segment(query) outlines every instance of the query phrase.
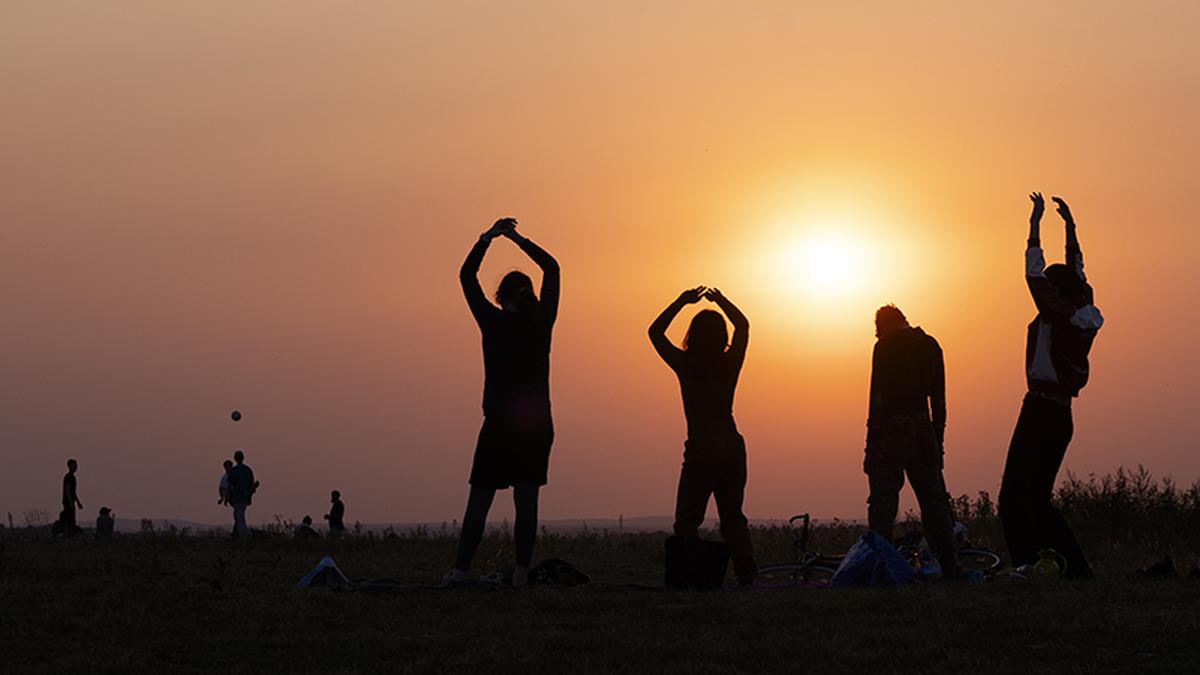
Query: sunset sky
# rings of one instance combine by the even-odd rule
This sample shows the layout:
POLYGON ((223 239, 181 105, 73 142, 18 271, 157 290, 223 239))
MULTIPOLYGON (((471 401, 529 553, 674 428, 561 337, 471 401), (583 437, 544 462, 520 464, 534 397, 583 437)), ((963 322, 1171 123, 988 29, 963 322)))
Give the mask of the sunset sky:
MULTIPOLYGON (((866 479, 861 470, 874 308, 893 301, 944 345, 948 377, 947 481, 952 494, 995 491, 1024 388, 1025 328, 1035 312, 1022 276, 1030 190, 1070 200, 1104 324, 1092 352, 1092 380, 1074 407, 1077 432, 1064 466, 1080 476, 1140 464, 1187 485, 1200 476, 1197 333, 1197 181, 1200 165, 1200 9, 1195 2, 1115 3, 754 3, 751 10, 728 3, 49 3, 9 1, 0 10, 0 307, 0 512, 57 511, 65 459, 77 457, 84 523, 104 504, 121 516, 228 521, 215 499, 221 461, 241 447, 262 482, 250 521, 324 514, 330 488, 343 491, 350 521, 438 521, 461 518, 483 391, 480 340, 459 289, 456 270, 477 235, 501 215, 518 217, 521 231, 555 254, 563 268, 562 304, 551 359, 556 434, 543 518, 661 515, 672 511, 685 431, 677 383, 645 338, 649 321, 686 286, 716 285, 751 318, 751 343, 734 410, 750 451, 747 515, 865 518, 866 479), (811 275, 813 249, 843 255, 847 278, 831 283, 811 275)), ((495 243, 480 277, 489 293, 508 268, 535 269, 505 241, 495 243)), ((1048 259, 1062 260, 1062 224, 1051 210, 1042 228, 1048 259)), ((512 516, 506 495, 492 517, 512 516)))

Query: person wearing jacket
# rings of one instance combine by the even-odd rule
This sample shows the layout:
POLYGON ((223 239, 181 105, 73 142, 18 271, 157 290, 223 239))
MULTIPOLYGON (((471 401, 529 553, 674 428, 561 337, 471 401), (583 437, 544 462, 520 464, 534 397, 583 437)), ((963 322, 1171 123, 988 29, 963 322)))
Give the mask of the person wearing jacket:
POLYGON ((924 535, 941 567, 944 578, 954 578, 958 572, 953 519, 943 474, 944 434, 947 420, 943 353, 937 341, 918 327, 911 327, 903 313, 892 304, 878 309, 875 317, 877 341, 873 351, 864 471, 869 480, 868 523, 872 531, 890 541, 906 474, 920 505, 924 535))
POLYGON ((1066 264, 1046 265, 1040 239, 1040 224, 1045 202, 1040 192, 1029 195, 1033 203, 1026 259, 1026 280, 1038 313, 1027 329, 1025 368, 1028 390, 1024 398, 1008 452, 997 506, 1013 566, 1037 563, 1041 549, 1052 548, 1065 558, 1064 578, 1085 579, 1094 576, 1081 549, 1064 517, 1052 504, 1054 484, 1073 433, 1072 402, 1089 379, 1089 352, 1104 319, 1094 304, 1093 290, 1084 274, 1081 248, 1076 233, 1076 224, 1065 200, 1053 197, 1066 228, 1066 264))

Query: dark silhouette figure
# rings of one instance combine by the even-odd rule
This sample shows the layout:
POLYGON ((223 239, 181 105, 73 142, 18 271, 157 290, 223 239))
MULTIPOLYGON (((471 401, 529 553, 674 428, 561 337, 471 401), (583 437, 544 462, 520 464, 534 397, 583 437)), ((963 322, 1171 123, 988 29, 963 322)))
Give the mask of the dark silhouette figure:
POLYGON ((115 520, 109 507, 102 507, 96 520, 95 535, 98 538, 110 538, 113 536, 115 527, 115 520))
POLYGON ((60 515, 60 520, 62 533, 67 536, 73 536, 81 532, 76 523, 76 508, 82 510, 84 506, 77 495, 77 480, 76 475, 78 464, 76 460, 72 458, 67 461, 68 472, 64 476, 62 486, 62 503, 63 509, 60 515))
POLYGON ((943 474, 944 434, 946 423, 945 379, 943 354, 938 342, 919 327, 911 327, 903 313, 893 305, 880 307, 875 316, 877 341, 873 353, 864 470, 869 479, 868 518, 870 530, 891 541, 906 473, 920 505, 924 533, 947 578, 956 577, 958 571, 952 512, 943 474))
POLYGON ((247 524, 245 516, 247 507, 252 503, 252 497, 259 486, 250 467, 244 463, 245 457, 243 451, 239 450, 234 453, 234 466, 229 472, 229 496, 228 501, 233 509, 235 525, 234 530, 235 537, 242 538, 248 538, 251 534, 247 524))
POLYGON ((480 236, 461 267, 460 280, 468 306, 481 331, 485 373, 483 404, 484 421, 479 435, 469 481, 471 487, 454 568, 443 581, 450 583, 464 579, 481 538, 496 490, 512 486, 516 512, 514 531, 516 554, 514 585, 525 585, 536 537, 539 488, 547 482, 548 462, 554 435, 549 392, 549 360, 552 330, 558 311, 560 287, 560 266, 550 254, 516 231, 517 220, 505 217, 480 236), (534 292, 531 278, 516 270, 504 276, 495 295, 499 308, 487 299, 476 276, 491 241, 500 236, 510 239, 538 265, 544 274, 539 298, 534 292))
POLYGON ((1066 228, 1066 263, 1046 266, 1040 239, 1040 223, 1044 210, 1044 200, 1040 192, 1029 195, 1033 203, 1026 259, 1026 279, 1038 313, 1028 328, 1025 365, 1028 387, 1010 445, 997 504, 1013 566, 1037 563, 1041 549, 1052 548, 1066 559, 1065 578, 1085 579, 1094 576, 1068 524, 1051 502, 1055 480, 1073 433, 1071 403, 1089 379, 1088 354, 1104 318, 1093 304, 1093 290, 1084 276, 1082 255, 1072 214, 1064 199, 1053 197, 1066 228))
POLYGON ((655 320, 649 328, 649 337, 657 352, 679 378, 687 429, 687 436, 676 502, 674 533, 679 537, 696 538, 703 523, 709 497, 715 497, 722 536, 730 548, 738 583, 750 584, 758 574, 747 519, 742 510, 747 474, 746 446, 733 418, 732 409, 735 390, 748 345, 749 322, 743 313, 718 290, 701 287, 683 291, 655 320), (693 318, 681 350, 666 338, 666 329, 685 305, 696 303, 704 298, 716 304, 732 322, 735 331, 730 341, 724 317, 714 310, 703 310, 693 318))
POLYGON ((234 465, 233 460, 224 460, 223 465, 224 471, 219 481, 219 495, 218 504, 229 506, 230 486, 230 472, 234 465))
POLYGON ((306 515, 299 524, 295 525, 293 529, 293 536, 297 539, 310 539, 319 538, 320 535, 313 526, 313 520, 310 515, 306 515))
POLYGON ((331 508, 329 513, 324 516, 324 519, 328 521, 329 525, 330 536, 334 538, 340 537, 345 531, 344 518, 345 506, 341 499, 341 495, 340 491, 334 490, 331 494, 331 508))

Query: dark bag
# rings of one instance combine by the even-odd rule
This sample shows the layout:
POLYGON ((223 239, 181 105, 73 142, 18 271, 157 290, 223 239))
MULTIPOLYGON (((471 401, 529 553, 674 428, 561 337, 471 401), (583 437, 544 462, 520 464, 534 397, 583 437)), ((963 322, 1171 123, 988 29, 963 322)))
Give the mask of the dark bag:
POLYGON ((708 590, 721 587, 724 583, 726 572, 730 559, 730 549, 725 543, 708 541, 692 537, 669 536, 665 544, 665 583, 668 588, 680 590, 708 590))
POLYGON ((584 586, 592 580, 589 576, 578 569, 570 563, 561 559, 554 558, 541 562, 529 571, 528 579, 530 584, 537 584, 570 587, 584 586))

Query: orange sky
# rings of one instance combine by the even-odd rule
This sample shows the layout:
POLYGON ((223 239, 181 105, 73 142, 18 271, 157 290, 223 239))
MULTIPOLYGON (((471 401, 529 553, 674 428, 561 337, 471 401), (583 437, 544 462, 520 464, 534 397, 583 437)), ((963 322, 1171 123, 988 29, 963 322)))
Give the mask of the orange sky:
MULTIPOLYGON (((720 3, 484 4, 171 3, 61 4, 10 2, 0 16, 0 76, 4 91, 0 140, 0 305, 6 309, 0 353, 0 511, 55 510, 64 460, 78 457, 85 520, 106 504, 123 517, 177 517, 217 523, 229 517, 214 503, 220 460, 241 446, 263 482, 251 520, 322 514, 329 488, 342 489, 352 521, 435 521, 460 517, 480 410, 482 372, 479 339, 457 286, 456 269, 479 231, 508 214, 563 263, 563 299, 551 362, 557 435, 543 517, 610 517, 671 513, 684 433, 677 385, 644 336, 649 320, 686 285, 719 285, 751 318, 753 338, 734 410, 750 452, 749 516, 864 516, 866 482, 861 470, 872 311, 891 301, 943 342, 948 372, 947 479, 952 493, 995 491, 1023 390, 1024 328, 1034 312, 1022 276, 1029 190, 1065 195, 1076 212, 1089 273, 1106 320, 1092 353, 1093 379, 1075 408, 1077 432, 1065 466, 1080 475, 1138 463, 1188 484, 1200 474, 1191 391, 1200 383, 1196 353, 1187 343, 1200 324, 1186 303, 1199 292, 1192 204, 1200 163, 1200 7, 1184 1, 1105 9, 1088 2, 961 7, 961 3, 855 3, 854 8, 763 2, 748 13, 720 3), (855 263, 853 289, 824 293, 790 262, 796 249, 827 237, 843 240, 855 263)), ((480 275, 487 289, 511 266, 533 268, 502 241, 480 275)), ((1061 260, 1061 229, 1053 212, 1045 223, 1048 256, 1061 260)))

